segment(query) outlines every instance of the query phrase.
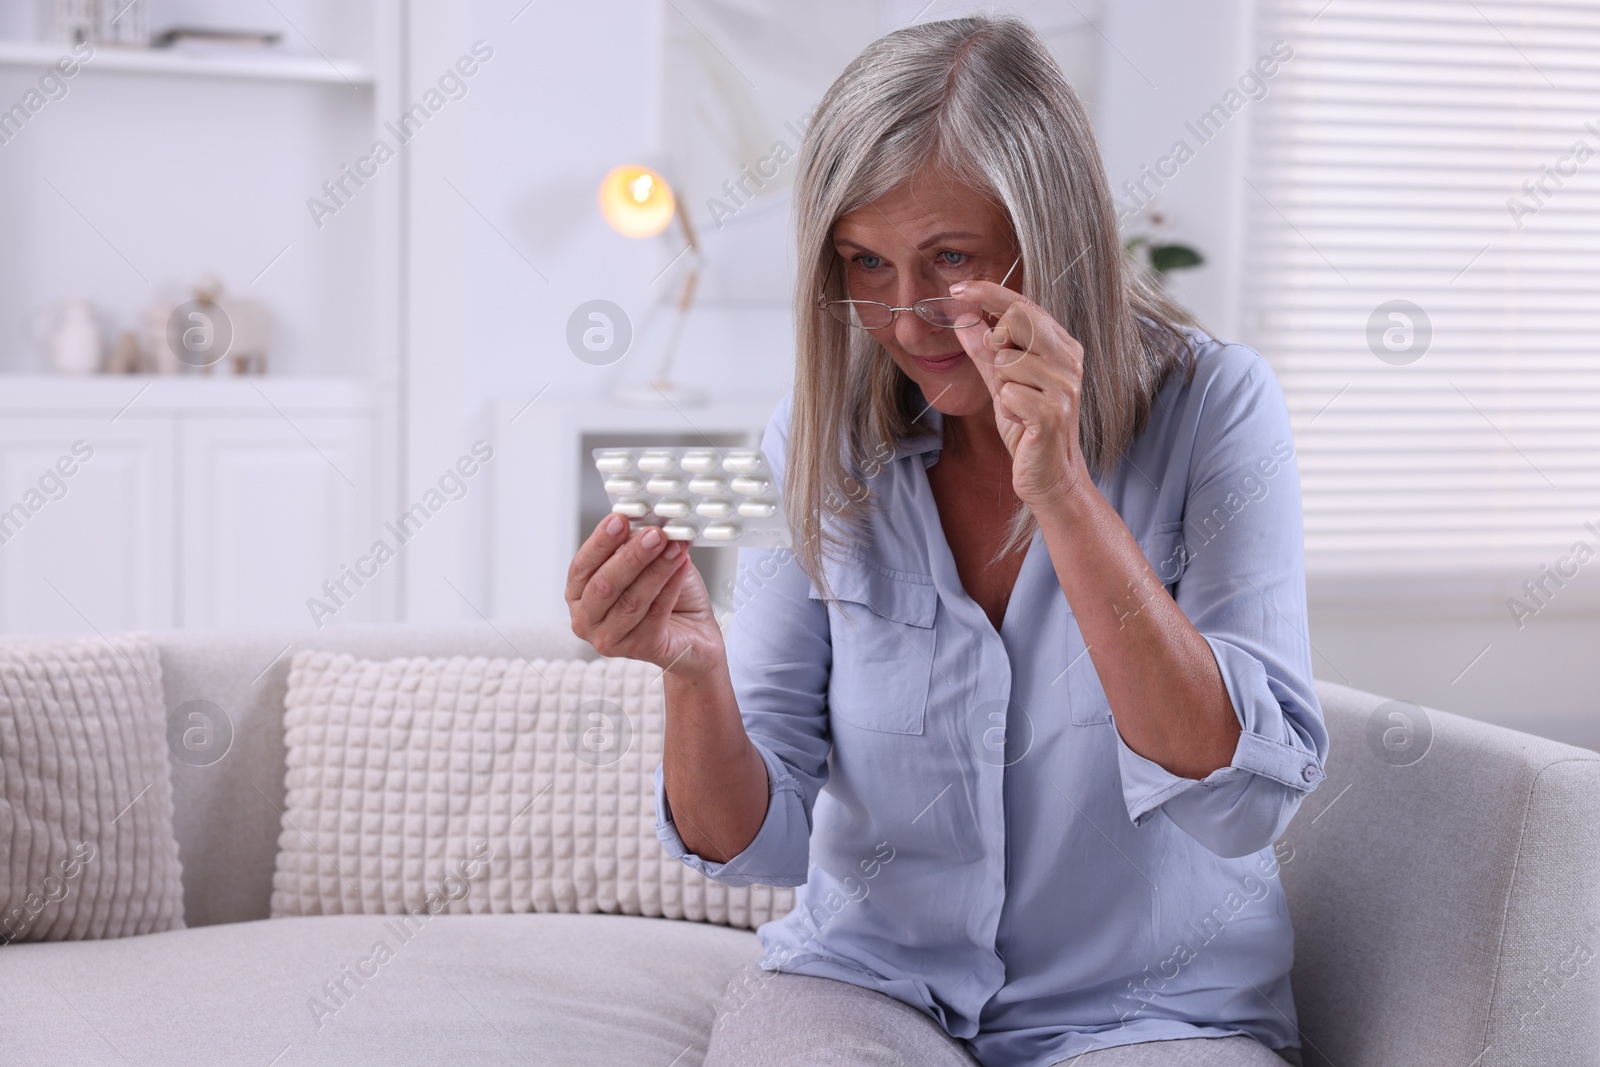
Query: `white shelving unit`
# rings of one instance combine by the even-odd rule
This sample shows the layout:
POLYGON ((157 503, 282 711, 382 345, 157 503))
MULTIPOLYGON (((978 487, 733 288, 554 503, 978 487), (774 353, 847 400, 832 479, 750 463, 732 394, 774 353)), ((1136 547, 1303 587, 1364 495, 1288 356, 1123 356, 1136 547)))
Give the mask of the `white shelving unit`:
MULTIPOLYGON (((200 55, 171 49, 136 49, 105 45, 96 47, 92 59, 82 64, 82 70, 90 73, 115 72, 174 75, 184 77, 209 77, 339 83, 357 86, 372 86, 378 78, 369 65, 348 59, 286 55, 268 50, 258 54, 245 52, 237 56, 200 55)), ((63 54, 63 46, 28 41, 0 40, 0 65, 43 69, 52 66, 63 54)))
MULTIPOLYGON (((0 192, 9 206, 0 293, 0 633, 115 633, 143 627, 310 628, 305 601, 369 546, 398 497, 405 445, 401 407, 405 376, 400 345, 404 163, 394 163, 337 202, 338 213, 318 219, 306 207, 373 145, 399 107, 409 5, 376 0, 284 0, 241 15, 236 5, 200 0, 167 10, 152 4, 156 31, 173 22, 277 30, 282 45, 235 55, 97 44, 59 93, 0 131, 0 192), (56 301, 81 297, 95 304, 108 347, 122 328, 144 335, 144 309, 161 301, 181 301, 207 272, 221 277, 227 292, 262 300, 277 319, 277 341, 264 376, 209 375, 68 377, 52 374, 35 324, 56 301), (60 500, 12 511, 61 455, 80 439, 96 451, 60 500)), ((34 39, 25 13, 0 12, 0 112, 26 97, 71 46, 34 39)), ((392 620, 401 609, 403 581, 397 570, 364 590, 328 624, 392 620)))

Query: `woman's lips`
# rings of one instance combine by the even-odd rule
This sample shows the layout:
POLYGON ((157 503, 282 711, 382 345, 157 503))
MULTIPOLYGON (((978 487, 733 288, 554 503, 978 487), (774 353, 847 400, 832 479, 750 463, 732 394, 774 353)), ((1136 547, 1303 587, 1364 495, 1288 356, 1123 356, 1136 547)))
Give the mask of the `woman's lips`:
POLYGON ((929 357, 912 355, 912 359, 922 370, 932 373, 944 373, 955 369, 966 356, 964 351, 959 350, 943 356, 929 357))

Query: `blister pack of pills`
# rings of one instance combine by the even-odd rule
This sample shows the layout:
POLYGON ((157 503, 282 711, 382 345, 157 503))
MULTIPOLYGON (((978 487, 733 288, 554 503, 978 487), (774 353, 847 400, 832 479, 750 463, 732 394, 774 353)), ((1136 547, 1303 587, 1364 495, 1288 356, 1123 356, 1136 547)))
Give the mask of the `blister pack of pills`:
POLYGON ((767 547, 790 544, 789 532, 782 512, 777 485, 763 452, 750 448, 673 447, 611 448, 593 449, 594 465, 601 475, 614 512, 635 522, 659 525, 667 538, 697 545, 742 545, 767 547))

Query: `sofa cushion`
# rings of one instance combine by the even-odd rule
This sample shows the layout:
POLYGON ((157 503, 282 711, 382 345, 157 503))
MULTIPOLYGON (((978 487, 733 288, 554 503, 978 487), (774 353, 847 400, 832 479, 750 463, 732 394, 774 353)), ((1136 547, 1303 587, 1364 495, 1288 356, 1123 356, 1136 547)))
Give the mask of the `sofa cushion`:
POLYGON ((111 639, 66 639, 0 644, 0 942, 119 937, 183 927, 181 871, 173 825, 173 802, 160 665, 154 644, 144 636, 111 639))
POLYGON ((274 915, 540 912, 600 912, 712 921, 753 928, 791 910, 793 889, 719 884, 665 855, 655 834, 654 771, 661 758, 664 707, 659 668, 634 660, 523 660, 458 656, 371 660, 307 649, 293 656, 285 716, 288 787, 272 902, 274 915))
POLYGON ((173 764, 174 822, 183 870, 186 925, 193 926, 267 918, 285 793, 284 705, 292 648, 322 648, 368 658, 423 655, 509 656, 527 658, 595 658, 595 650, 565 628, 474 622, 431 625, 418 624, 332 625, 317 632, 184 630, 155 633, 169 714, 200 701, 220 712, 218 726, 232 735, 219 758, 173 764))
POLYGON ((396 919, 377 916, 311 917, 219 925, 110 942, 10 946, 4 952, 8 1016, 29 1022, 0 1028, 0 1064, 206 1066, 228 1063, 279 1067, 470 1064, 698 1065, 725 986, 741 967, 760 958, 755 934, 719 926, 636 917, 572 915, 439 916, 414 925, 407 941, 395 930, 396 919), (373 948, 382 941, 390 946, 390 958, 380 962, 373 948), (342 982, 348 993, 330 994, 330 986, 342 982))

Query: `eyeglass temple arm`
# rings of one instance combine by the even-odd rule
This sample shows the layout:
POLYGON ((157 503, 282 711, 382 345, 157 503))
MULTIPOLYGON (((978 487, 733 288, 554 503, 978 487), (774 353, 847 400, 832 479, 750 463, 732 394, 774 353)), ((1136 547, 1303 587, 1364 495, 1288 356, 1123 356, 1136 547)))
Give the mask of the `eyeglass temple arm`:
POLYGON ((1014 272, 1016 268, 1020 263, 1021 257, 1020 253, 999 284, 1004 287, 1014 272))

